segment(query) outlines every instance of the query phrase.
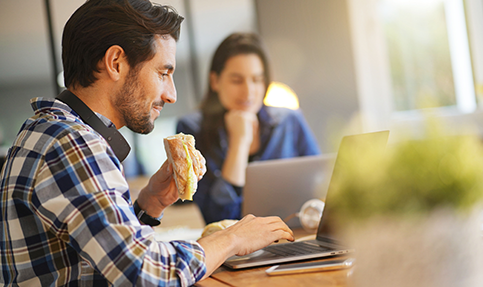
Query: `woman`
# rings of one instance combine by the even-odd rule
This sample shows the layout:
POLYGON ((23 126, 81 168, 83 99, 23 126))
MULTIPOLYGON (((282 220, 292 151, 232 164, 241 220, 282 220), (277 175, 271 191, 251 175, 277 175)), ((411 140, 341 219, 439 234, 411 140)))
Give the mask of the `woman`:
POLYGON ((261 160, 277 159, 320 154, 318 145, 302 114, 298 111, 281 108, 267 107, 262 103, 270 82, 269 65, 266 53, 258 36, 250 33, 235 33, 226 38, 217 49, 213 57, 210 70, 208 91, 201 105, 200 111, 181 118, 176 131, 194 135, 197 147, 206 158, 207 172, 199 184, 194 200, 198 205, 207 224, 224 219, 237 219, 241 218, 242 189, 245 183, 245 170, 249 162, 261 160))

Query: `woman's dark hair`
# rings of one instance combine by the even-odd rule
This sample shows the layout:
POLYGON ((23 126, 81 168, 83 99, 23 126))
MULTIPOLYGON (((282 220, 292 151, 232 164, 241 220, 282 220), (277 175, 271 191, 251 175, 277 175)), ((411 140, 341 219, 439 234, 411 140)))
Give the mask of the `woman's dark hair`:
MULTIPOLYGON (((219 76, 225 67, 226 62, 232 57, 242 54, 256 54, 262 61, 264 69, 264 77, 266 90, 271 82, 269 63, 266 50, 259 36, 253 33, 234 33, 225 38, 221 44, 218 47, 212 59, 210 70, 210 74, 214 72, 219 76)), ((201 109, 204 114, 217 114, 223 111, 223 108, 219 100, 217 92, 212 89, 209 80, 208 85, 208 90, 201 104, 201 109)))
POLYGON ((95 72, 99 72, 97 65, 101 61, 109 47, 117 45, 123 48, 130 66, 135 69, 138 64, 153 58, 155 54, 154 42, 156 35, 170 35, 177 41, 179 37, 181 23, 184 19, 172 7, 153 4, 146 0, 88 0, 70 17, 65 26, 62 39, 62 57, 64 70, 65 86, 67 87, 79 85, 86 88, 96 81, 95 72))
MULTIPOLYGON (((271 81, 269 61, 266 49, 259 36, 253 33, 234 33, 224 39, 215 52, 211 62, 210 73, 215 73, 219 76, 225 67, 227 61, 232 57, 242 54, 256 54, 262 61, 264 69, 264 75, 265 89, 267 89, 271 81)), ((218 93, 211 88, 210 80, 208 82, 208 90, 201 104, 200 108, 203 115, 203 119, 201 125, 201 131, 200 148, 206 148, 205 152, 209 152, 211 144, 219 144, 218 128, 224 125, 224 115, 226 111, 219 100, 218 93)))

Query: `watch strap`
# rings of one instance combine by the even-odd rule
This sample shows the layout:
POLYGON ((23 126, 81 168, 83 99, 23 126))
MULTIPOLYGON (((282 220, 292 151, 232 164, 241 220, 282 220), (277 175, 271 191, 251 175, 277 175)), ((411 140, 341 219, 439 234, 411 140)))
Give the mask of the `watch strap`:
POLYGON ((134 211, 137 218, 142 222, 148 225, 152 226, 156 226, 160 225, 161 221, 160 221, 163 215, 162 214, 159 218, 155 218, 147 214, 146 211, 141 209, 138 204, 136 199, 133 205, 134 211))

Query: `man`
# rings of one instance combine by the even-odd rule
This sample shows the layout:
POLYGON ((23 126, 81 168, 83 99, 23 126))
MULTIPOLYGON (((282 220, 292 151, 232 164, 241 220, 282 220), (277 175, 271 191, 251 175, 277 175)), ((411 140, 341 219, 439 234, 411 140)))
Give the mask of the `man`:
POLYGON ((66 23, 62 40, 65 83, 68 90, 60 95, 60 100, 36 98, 30 101, 36 115, 24 123, 13 146, 9 149, 5 165, 0 176, 0 245, 1 269, 0 282, 5 285, 52 286, 188 286, 211 274, 229 256, 247 254, 280 239, 293 240, 293 234, 279 218, 247 216, 231 227, 196 241, 155 242, 152 226, 158 223, 165 208, 179 199, 171 167, 166 161, 140 193, 136 202, 132 204, 127 183, 123 175, 121 162, 126 153, 126 148, 115 128, 126 126, 137 133, 149 133, 165 104, 176 102, 174 79, 176 43, 182 18, 169 7, 154 5, 146 0, 90 0, 80 7, 66 23), (96 113, 94 117, 85 116, 92 111, 96 113), (96 121, 101 120, 103 124, 99 126, 96 121))

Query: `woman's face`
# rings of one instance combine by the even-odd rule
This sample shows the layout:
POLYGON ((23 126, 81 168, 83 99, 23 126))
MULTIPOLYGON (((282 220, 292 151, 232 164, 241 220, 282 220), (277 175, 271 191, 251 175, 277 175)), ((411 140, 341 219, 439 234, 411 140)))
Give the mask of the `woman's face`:
POLYGON ((261 109, 266 90, 264 78, 264 67, 262 62, 258 55, 254 54, 239 54, 228 59, 225 64, 225 67, 219 75, 213 72, 210 76, 212 89, 218 93, 219 100, 225 109, 230 110, 241 110, 256 113, 261 109))

